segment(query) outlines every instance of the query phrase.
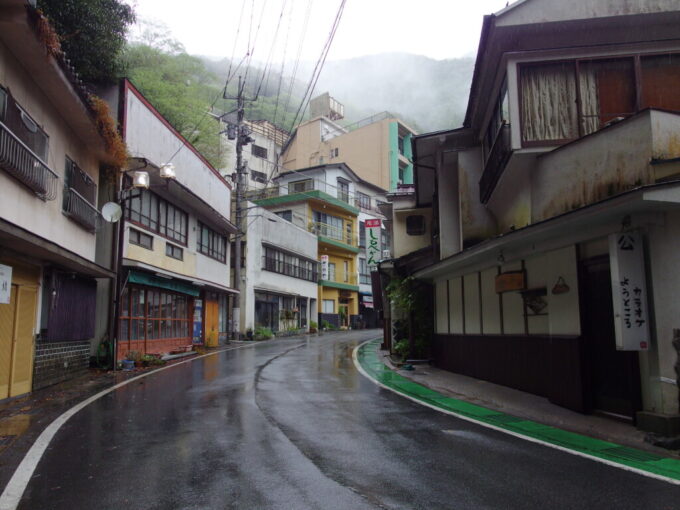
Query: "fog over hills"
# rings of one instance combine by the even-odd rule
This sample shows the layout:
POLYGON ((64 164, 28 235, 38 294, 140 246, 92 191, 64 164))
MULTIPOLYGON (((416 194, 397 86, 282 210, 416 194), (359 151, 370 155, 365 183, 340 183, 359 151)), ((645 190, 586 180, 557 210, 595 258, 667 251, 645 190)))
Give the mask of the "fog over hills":
MULTIPOLYGON (((474 58, 438 60, 416 55, 394 53, 367 56, 344 60, 326 62, 315 90, 315 95, 328 91, 330 95, 346 106, 346 117, 348 122, 358 120, 357 116, 365 116, 386 110, 400 117, 418 131, 423 132, 460 127, 464 117, 474 65, 474 58)), ((305 75, 310 71, 305 68, 305 75)))
MULTIPOLYGON (((474 66, 474 58, 438 60, 423 56, 400 53, 388 53, 326 62, 315 88, 313 97, 327 92, 345 106, 345 119, 339 123, 346 125, 387 110, 400 118, 419 133, 460 127, 464 118, 474 66)), ((271 118, 272 108, 265 106, 265 102, 275 103, 279 73, 272 70, 261 91, 261 104, 251 105, 247 113, 250 118, 271 118)), ((307 86, 315 62, 300 62, 288 107, 294 113, 307 86)), ((202 57, 204 65, 221 80, 225 79, 229 60, 223 59, 218 61, 202 57)), ((289 130, 293 115, 289 114, 284 118, 280 115, 276 117, 276 122, 289 130)), ((284 71, 282 101, 286 98, 290 76, 284 71)), ((255 64, 250 77, 262 76, 262 63, 255 64)))

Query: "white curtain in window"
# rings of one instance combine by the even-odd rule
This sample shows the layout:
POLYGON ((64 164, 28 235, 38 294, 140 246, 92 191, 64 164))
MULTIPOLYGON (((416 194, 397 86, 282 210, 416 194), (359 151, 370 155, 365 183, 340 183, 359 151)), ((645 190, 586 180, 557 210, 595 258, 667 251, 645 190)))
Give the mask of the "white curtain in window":
POLYGON ((522 115, 523 119, 522 134, 524 141, 562 140, 575 138, 577 132, 576 125, 577 114, 576 105, 576 92, 573 65, 569 64, 551 64, 527 67, 522 70, 522 115))
POLYGON ((581 121, 581 128, 584 135, 592 133, 599 129, 599 102, 596 67, 589 63, 583 63, 579 68, 579 84, 582 114, 581 121))

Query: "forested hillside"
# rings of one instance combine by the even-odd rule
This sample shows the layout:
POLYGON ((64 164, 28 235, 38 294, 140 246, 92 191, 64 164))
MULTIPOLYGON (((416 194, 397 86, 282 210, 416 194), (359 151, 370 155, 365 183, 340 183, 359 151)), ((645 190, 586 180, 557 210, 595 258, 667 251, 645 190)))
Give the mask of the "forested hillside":
MULTIPOLYGON (((340 123, 347 125, 379 112, 387 110, 401 118, 419 132, 455 128, 462 123, 473 67, 473 59, 462 59, 438 61, 420 56, 400 54, 385 54, 327 63, 315 90, 315 95, 326 91, 346 106, 345 119, 340 123)), ((223 165, 223 149, 218 142, 220 124, 207 112, 222 113, 235 108, 234 101, 223 99, 221 94, 230 68, 228 59, 217 61, 188 55, 180 43, 151 32, 145 40, 128 44, 123 56, 125 73, 170 122, 200 150, 217 168, 223 165)), ((233 65, 227 95, 235 95, 239 75, 246 79, 247 95, 252 98, 257 95, 257 101, 248 103, 246 114, 249 119, 267 119, 290 131, 295 117, 299 123, 304 109, 301 105, 309 74, 308 66, 302 63, 295 79, 288 75, 281 76, 274 68, 265 74, 260 67, 240 68, 235 73, 233 65)))

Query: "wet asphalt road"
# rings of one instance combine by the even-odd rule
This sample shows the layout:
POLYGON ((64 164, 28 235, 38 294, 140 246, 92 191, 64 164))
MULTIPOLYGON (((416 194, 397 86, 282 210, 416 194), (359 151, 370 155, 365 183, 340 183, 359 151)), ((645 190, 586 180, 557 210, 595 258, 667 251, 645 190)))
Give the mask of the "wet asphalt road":
POLYGON ((670 510, 680 508, 680 488, 511 437, 425 408, 372 384, 357 372, 351 360, 352 349, 362 341, 377 337, 378 331, 328 334, 310 339, 284 339, 224 352, 154 374, 111 393, 79 412, 60 430, 38 466, 21 502, 20 509, 360 509, 525 509, 598 508, 670 510))

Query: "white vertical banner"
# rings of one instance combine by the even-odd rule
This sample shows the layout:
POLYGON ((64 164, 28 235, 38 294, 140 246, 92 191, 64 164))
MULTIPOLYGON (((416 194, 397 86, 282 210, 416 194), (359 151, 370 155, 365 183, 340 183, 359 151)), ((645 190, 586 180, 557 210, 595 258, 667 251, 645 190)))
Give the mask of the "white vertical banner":
POLYGON ((609 235, 610 266, 612 285, 613 306, 617 349, 625 351, 647 351, 649 347, 649 321, 648 300, 645 274, 643 240, 639 232, 627 232, 609 235))
POLYGON ((327 255, 321 255, 321 280, 328 280, 329 278, 329 256, 327 255))
POLYGON ((365 226, 367 265, 371 272, 376 271, 378 262, 381 258, 381 219, 369 219, 365 221, 365 226))
POLYGON ((0 264, 0 304, 10 304, 11 294, 12 267, 10 266, 0 264))

